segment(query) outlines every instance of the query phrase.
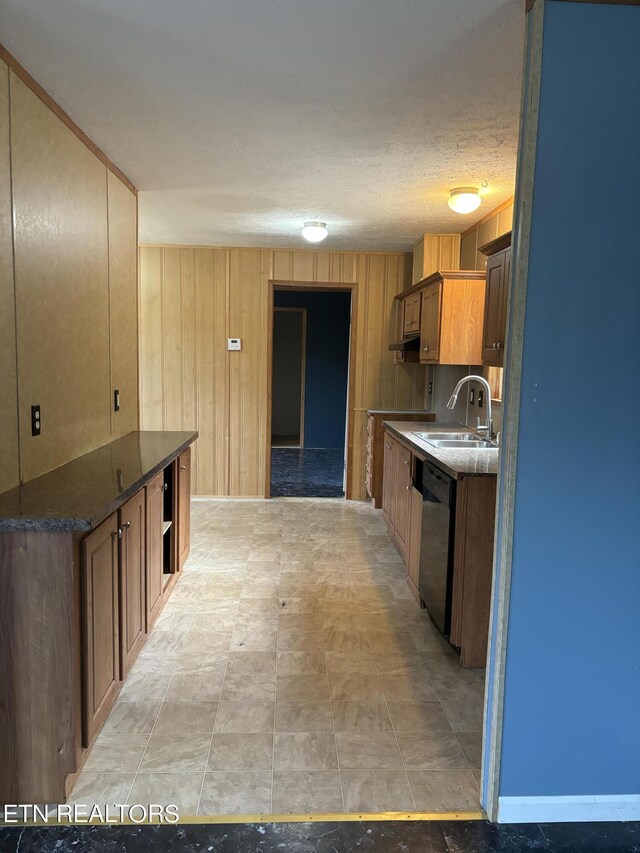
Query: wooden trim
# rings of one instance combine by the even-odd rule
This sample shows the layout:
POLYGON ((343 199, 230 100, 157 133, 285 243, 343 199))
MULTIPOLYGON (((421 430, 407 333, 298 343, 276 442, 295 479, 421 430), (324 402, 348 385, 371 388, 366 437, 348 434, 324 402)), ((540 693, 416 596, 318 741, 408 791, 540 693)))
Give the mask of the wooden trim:
POLYGON ((0 57, 21 80, 76 136, 127 188, 137 196, 138 190, 130 180, 107 156, 29 73, 5 47, 0 42, 0 57))
POLYGON ((478 251, 482 252, 486 256, 490 256, 510 247, 512 243, 512 231, 510 230, 504 234, 478 247, 478 251))
MULTIPOLYGON (((608 5, 619 6, 617 5, 640 6, 640 0, 555 0, 555 2, 565 2, 589 4, 608 5)), ((526 12, 529 12, 534 6, 537 0, 526 0, 526 12)))
MULTIPOLYGON (((297 246, 272 246, 238 245, 167 243, 139 242, 139 248, 183 249, 215 249, 249 251, 286 252, 296 252, 296 254, 314 254, 323 253, 322 249, 311 250, 297 246)), ((375 255, 406 258, 411 260, 412 256, 411 250, 405 251, 401 250, 387 251, 363 249, 359 250, 348 250, 338 249, 332 250, 328 248, 325 253, 339 255, 375 255)), ((345 284, 326 282, 327 287, 339 287, 346 290, 345 284)), ((279 285, 287 280, 281 279, 273 280, 279 285)))
POLYGON ((468 228, 460 235, 462 239, 477 229, 483 224, 491 219, 498 214, 506 209, 514 203, 514 197, 511 197, 487 213, 483 217, 468 228))
POLYGON ((442 282, 446 279, 469 280, 474 280, 485 279, 486 275, 485 271, 471 270, 448 270, 435 272, 395 296, 396 300, 401 301, 432 284, 442 282))
POLYGON ((273 312, 297 312, 301 313, 301 377, 300 404, 300 424, 299 428, 300 434, 300 448, 304 448, 304 423, 305 401, 305 392, 306 350, 307 322, 307 309, 302 307, 273 306, 273 312))
POLYGON ((353 499, 354 489, 353 479, 354 455, 355 403, 355 354, 357 335, 357 304, 358 284, 342 282, 307 282, 275 280, 269 279, 268 286, 269 324, 267 342, 267 439, 265 497, 270 498, 271 450, 271 414, 273 389, 272 382, 274 290, 319 291, 351 291, 351 312, 349 354, 349 377, 347 393, 347 438, 346 455, 347 459, 346 470, 345 499, 353 499))

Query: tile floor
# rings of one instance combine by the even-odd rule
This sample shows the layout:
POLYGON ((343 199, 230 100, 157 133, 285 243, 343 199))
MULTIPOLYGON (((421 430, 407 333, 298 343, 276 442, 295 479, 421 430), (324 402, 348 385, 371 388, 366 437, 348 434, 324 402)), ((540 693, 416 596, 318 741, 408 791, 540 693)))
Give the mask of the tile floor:
POLYGON ((404 579, 404 565, 388 536, 380 512, 368 504, 338 500, 284 499, 267 501, 194 501, 192 508, 192 550, 187 566, 132 670, 71 795, 72 803, 177 803, 182 815, 221 814, 477 810, 483 692, 482 673, 460 669, 457 659, 413 599, 404 579))
POLYGON ((344 449, 304 448, 293 448, 273 447, 271 458, 271 497, 344 497, 343 483, 344 449))

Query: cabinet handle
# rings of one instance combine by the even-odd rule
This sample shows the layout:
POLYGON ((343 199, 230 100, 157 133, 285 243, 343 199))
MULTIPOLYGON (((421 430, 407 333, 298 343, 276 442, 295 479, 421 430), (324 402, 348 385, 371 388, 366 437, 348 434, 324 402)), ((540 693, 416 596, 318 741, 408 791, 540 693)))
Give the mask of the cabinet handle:
POLYGON ((168 483, 165 483, 163 486, 163 490, 166 491, 167 491, 169 487, 168 483))
POLYGON ((186 466, 182 465, 181 467, 180 465, 180 470, 182 471, 186 470, 186 466))
POLYGON ((117 534, 118 539, 121 539, 123 534, 123 529, 118 527, 117 534))
POLYGON ((492 349, 495 350, 496 350, 496 342, 494 341, 492 345, 492 349))
POLYGON ((495 346, 495 347, 498 352, 501 348, 501 343, 502 342, 498 341, 495 346))
POLYGON ((126 530, 131 527, 131 522, 126 522, 123 524, 123 528, 126 530))
POLYGON ((404 465, 409 465, 409 461, 408 460, 404 460, 404 465))
POLYGON ((406 487, 407 492, 408 491, 410 490, 410 486, 408 484, 406 487))
POLYGON ((429 350, 429 346, 425 346, 423 349, 423 351, 428 352, 429 350))

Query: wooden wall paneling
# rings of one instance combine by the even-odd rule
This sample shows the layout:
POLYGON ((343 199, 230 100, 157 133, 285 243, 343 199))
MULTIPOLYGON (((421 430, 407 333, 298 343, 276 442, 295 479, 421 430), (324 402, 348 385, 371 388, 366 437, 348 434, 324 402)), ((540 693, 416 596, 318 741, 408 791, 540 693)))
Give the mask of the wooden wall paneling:
POLYGON ((266 403, 267 372, 265 363, 267 322, 266 312, 267 285, 271 270, 270 252, 253 249, 230 249, 229 254, 229 336, 242 338, 242 351, 229 353, 229 490, 231 495, 248 496, 260 496, 265 494, 265 459, 267 418, 266 403))
POLYGON ((110 422, 112 440, 138 429, 138 340, 137 231, 137 196, 114 175, 107 171, 108 230, 110 359, 111 389, 110 422), (115 413, 113 405, 113 391, 117 388, 120 393, 120 409, 115 413))
POLYGON ((7 65, 0 61, 0 375, 2 379, 3 403, 0 407, 0 493, 19 484, 18 412, 16 362, 15 309, 12 221, 9 102, 9 70, 7 65))
POLYGON ((140 321, 141 325, 140 354, 141 429, 161 431, 164 427, 164 376, 163 353, 163 249, 158 247, 142 247, 140 251, 140 321))
POLYGON ((498 213, 498 217, 497 236, 504 234, 511 230, 513 225, 513 214, 514 208, 513 203, 498 213))
POLYGON ((308 251, 297 251, 293 253, 293 280, 301 282, 312 282, 320 280, 316 278, 315 261, 316 253, 308 251))
POLYGON ((18 369, 21 476, 26 481, 110 441, 109 329, 106 167, 14 73, 10 71, 11 130, 18 369), (39 403, 42 413, 42 435, 32 438, 30 406, 39 403))
POLYGON ((273 255, 273 277, 275 281, 281 281, 285 282, 293 280, 293 252, 286 250, 274 250, 273 255))
POLYGON ((168 430, 181 430, 183 422, 183 388, 184 384, 182 351, 183 347, 182 330, 184 310, 182 299, 182 274, 183 248, 164 248, 163 301, 163 337, 164 393, 164 411, 163 416, 164 428, 168 430))

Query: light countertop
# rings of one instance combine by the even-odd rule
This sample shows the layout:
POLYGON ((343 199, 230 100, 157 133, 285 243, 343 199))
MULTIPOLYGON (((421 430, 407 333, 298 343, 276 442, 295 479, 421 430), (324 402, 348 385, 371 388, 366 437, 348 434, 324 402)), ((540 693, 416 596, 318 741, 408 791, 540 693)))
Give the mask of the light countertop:
POLYGON ((453 431, 473 433, 472 429, 459 424, 428 422, 407 422, 390 420, 383 423, 387 429, 406 444, 421 458, 431 461, 455 479, 470 475, 497 475, 499 463, 499 448, 448 448, 436 447, 418 438, 415 432, 429 432, 436 433, 453 431))

